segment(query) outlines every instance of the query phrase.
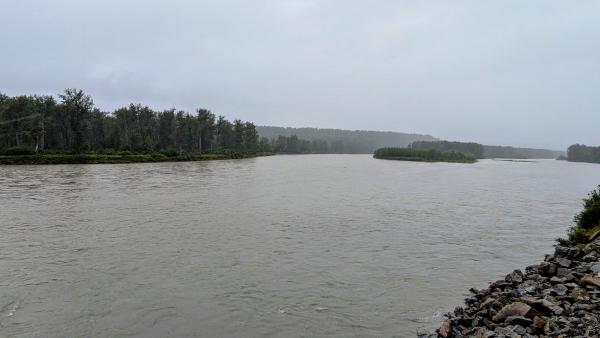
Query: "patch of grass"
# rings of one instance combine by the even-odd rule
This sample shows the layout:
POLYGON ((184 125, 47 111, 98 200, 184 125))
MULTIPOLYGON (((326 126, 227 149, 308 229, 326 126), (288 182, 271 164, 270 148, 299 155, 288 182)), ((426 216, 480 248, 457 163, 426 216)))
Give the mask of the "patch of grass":
POLYGON ((162 153, 164 152, 141 153, 135 153, 127 151, 121 151, 119 152, 111 152, 75 154, 57 153, 43 153, 32 155, 0 155, 0 165, 27 165, 50 164, 106 164, 129 163, 160 162, 198 161, 211 160, 239 159, 251 157, 272 155, 269 153, 250 153, 234 151, 228 151, 220 153, 191 153, 183 151, 172 152, 162 153))

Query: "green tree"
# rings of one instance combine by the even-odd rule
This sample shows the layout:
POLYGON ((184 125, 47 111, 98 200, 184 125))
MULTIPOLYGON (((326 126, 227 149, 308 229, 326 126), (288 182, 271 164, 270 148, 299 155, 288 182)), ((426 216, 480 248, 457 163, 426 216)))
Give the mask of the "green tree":
MULTIPOLYGON (((215 115, 206 109, 197 109, 197 118, 199 122, 199 149, 201 152, 205 152, 213 150, 213 147, 215 135, 215 131, 217 130, 217 126, 215 124, 215 115)), ((220 115, 219 119, 223 118, 220 115)))
POLYGON ((158 124, 159 148, 165 150, 170 149, 174 149, 175 147, 176 122, 175 121, 175 110, 171 109, 162 112, 158 114, 159 123, 158 124))
POLYGON ((60 95, 62 108, 66 115, 72 136, 72 139, 70 143, 71 149, 74 153, 79 153, 83 150, 85 141, 84 138, 86 125, 85 123, 93 107, 93 102, 90 96, 86 95, 82 90, 74 89, 66 89, 63 94, 60 95))
POLYGON ((237 119, 235 119, 233 123, 233 147, 236 149, 243 149, 244 147, 244 136, 245 128, 244 124, 241 120, 237 119))

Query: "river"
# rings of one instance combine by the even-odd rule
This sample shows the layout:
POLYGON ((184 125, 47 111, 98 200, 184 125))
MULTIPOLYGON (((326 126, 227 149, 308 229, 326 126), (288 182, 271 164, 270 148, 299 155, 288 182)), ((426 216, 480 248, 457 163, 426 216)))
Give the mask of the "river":
POLYGON ((550 160, 519 162, 484 160, 474 164, 422 163, 376 160, 367 155, 300 155, 222 161, 104 165, 0 166, 0 337, 414 337, 417 331, 438 326, 443 313, 460 304, 469 287, 485 287, 514 269, 537 263, 552 251, 553 239, 563 235, 581 206, 581 199, 600 183, 600 165, 550 160))

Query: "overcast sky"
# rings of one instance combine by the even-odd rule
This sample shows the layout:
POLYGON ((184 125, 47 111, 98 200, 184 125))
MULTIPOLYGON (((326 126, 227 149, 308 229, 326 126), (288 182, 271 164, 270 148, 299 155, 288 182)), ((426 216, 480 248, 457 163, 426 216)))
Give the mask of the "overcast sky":
POLYGON ((0 15, 0 91, 9 94, 56 94, 68 87, 79 87, 92 95, 97 106, 108 111, 131 102, 140 102, 158 109, 174 107, 190 110, 203 106, 231 118, 240 118, 264 125, 329 127, 426 133, 444 139, 563 149, 573 143, 600 144, 600 1, 506 1, 437 1, 219 0, 212 1, 92 0, 2 0, 0 15))

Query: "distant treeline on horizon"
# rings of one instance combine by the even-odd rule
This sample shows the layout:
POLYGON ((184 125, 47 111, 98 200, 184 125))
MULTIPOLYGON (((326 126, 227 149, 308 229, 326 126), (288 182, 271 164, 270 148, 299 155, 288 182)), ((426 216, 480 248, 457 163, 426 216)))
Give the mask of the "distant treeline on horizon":
POLYGON ((360 154, 372 154, 377 149, 390 146, 406 147, 413 142, 418 141, 432 141, 437 140, 435 137, 428 135, 380 131, 347 130, 337 129, 305 128, 298 128, 267 126, 256 126, 259 135, 275 141, 273 144, 276 148, 284 149, 288 153, 337 153, 360 154), (291 147, 283 147, 289 141, 293 142, 291 147), (294 147, 295 144, 300 144, 300 147, 294 147))
POLYGON ((409 147, 417 149, 431 149, 443 151, 454 151, 463 153, 479 159, 488 158, 556 158, 565 152, 545 149, 525 148, 506 146, 487 145, 471 142, 455 142, 439 140, 429 135, 374 131, 328 129, 310 128, 299 128, 264 126, 257 126, 257 130, 260 136, 269 138, 276 152, 293 153, 361 153, 370 154, 381 148, 394 147, 409 147))
MULTIPOLYGON (((256 126, 251 122, 237 120, 229 121, 223 116, 217 116, 207 109, 199 108, 193 113, 172 109, 158 111, 141 104, 131 104, 107 113, 95 107, 91 97, 79 89, 67 89, 56 98, 48 95, 25 95, 10 97, 0 93, 0 153, 12 148, 23 148, 35 151, 50 151, 74 153, 103 151, 112 149, 141 152, 171 151, 204 153, 231 150, 246 152, 266 152, 296 154, 326 153, 371 154, 377 149, 387 147, 411 147, 417 149, 430 149, 461 152, 477 158, 554 158, 565 153, 552 150, 483 145, 478 143, 441 141, 429 135, 394 132, 308 128, 289 128, 266 126, 256 126)), ((598 148, 575 145, 569 148, 569 161, 599 162, 598 148)))
POLYGON ((567 160, 573 162, 581 162, 596 163, 600 163, 600 147, 595 147, 578 144, 574 144, 569 147, 567 151, 567 160))
POLYGON ((433 149, 443 151, 455 151, 470 155, 478 159, 491 158, 510 158, 521 159, 528 158, 551 159, 564 154, 564 152, 544 149, 524 148, 505 146, 493 146, 470 142, 440 141, 418 141, 412 143, 409 147, 416 149, 425 149, 423 150, 433 149))

